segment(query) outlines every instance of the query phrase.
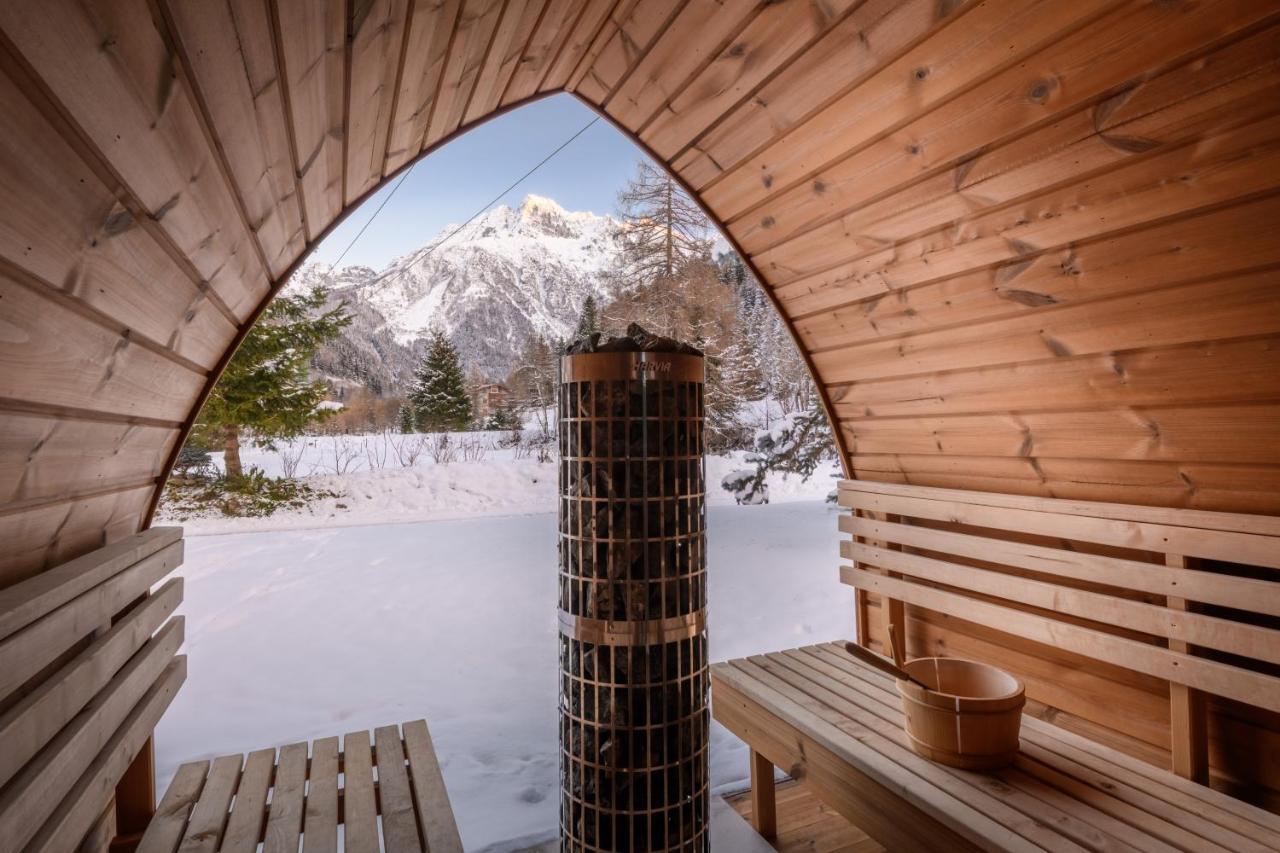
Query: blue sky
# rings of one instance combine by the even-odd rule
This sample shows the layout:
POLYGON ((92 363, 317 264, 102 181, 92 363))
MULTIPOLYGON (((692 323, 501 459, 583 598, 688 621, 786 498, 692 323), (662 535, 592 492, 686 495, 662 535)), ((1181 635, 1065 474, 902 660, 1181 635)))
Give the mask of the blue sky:
MULTIPOLYGON (((342 260, 342 266, 361 264, 380 269, 394 258, 427 243, 449 223, 461 223, 596 116, 572 97, 562 94, 547 98, 493 119, 418 162, 396 194, 342 260)), ((617 192, 634 172, 635 163, 646 155, 602 118, 500 202, 513 205, 531 193, 553 198, 569 210, 589 210, 601 214, 614 212, 617 192)), ((353 213, 318 246, 311 259, 332 264, 394 187, 393 180, 353 213)))

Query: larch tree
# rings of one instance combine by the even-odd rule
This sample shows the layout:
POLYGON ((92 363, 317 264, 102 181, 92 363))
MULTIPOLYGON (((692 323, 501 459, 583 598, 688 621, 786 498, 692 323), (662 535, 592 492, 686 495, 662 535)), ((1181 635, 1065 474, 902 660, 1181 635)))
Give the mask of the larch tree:
POLYGON ((465 430, 471 425, 472 405, 467 389, 465 376, 456 349, 443 332, 436 330, 431 335, 426 356, 415 372, 414 384, 409 396, 416 429, 431 432, 465 430))
POLYGON ((223 448, 225 474, 234 478, 244 474, 239 448, 246 437, 256 446, 271 447, 276 440, 296 437, 310 424, 333 413, 318 407, 330 390, 328 383, 309 379, 308 368, 319 346, 334 339, 351 320, 342 303, 324 310, 328 298, 325 289, 317 288, 306 294, 278 297, 271 302, 258 322, 250 329, 202 408, 191 439, 210 448, 223 448))

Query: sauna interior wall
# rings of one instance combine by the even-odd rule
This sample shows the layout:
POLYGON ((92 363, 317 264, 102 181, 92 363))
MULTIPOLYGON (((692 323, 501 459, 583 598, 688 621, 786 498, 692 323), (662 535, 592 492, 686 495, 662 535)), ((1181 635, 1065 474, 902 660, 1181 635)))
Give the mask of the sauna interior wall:
MULTIPOLYGON (((0 5, 0 444, 0 585, 7 585, 145 526, 178 442, 235 343, 291 269, 344 213, 409 162, 491 115, 547 93, 567 90, 602 113, 684 181, 750 261, 810 362, 837 429, 848 473, 873 480, 1209 509, 1280 514, 1280 315, 1278 9, 1270 0, 1078 0, 847 0, 713 3, 702 0, 133 0, 88 4, 64 0, 14 0, 0 5)), ((1276 749, 1270 718, 1224 730, 1225 760, 1243 766, 1276 749)), ((1091 708, 1101 697, 1075 683, 1063 687, 1091 708)), ((1137 703, 1135 727, 1159 726, 1137 703)), ((947 625, 936 629, 971 638, 980 629, 947 625)))

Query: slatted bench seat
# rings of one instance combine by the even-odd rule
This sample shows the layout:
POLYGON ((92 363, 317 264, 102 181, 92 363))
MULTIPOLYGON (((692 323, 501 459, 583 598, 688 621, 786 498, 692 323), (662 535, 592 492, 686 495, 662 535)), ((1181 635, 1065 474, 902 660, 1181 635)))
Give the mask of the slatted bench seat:
POLYGON ((138 853, 214 853, 254 853, 262 843, 263 853, 299 853, 317 853, 342 849, 351 853, 460 853, 462 846, 425 719, 376 729, 372 734, 360 732, 317 740, 312 744, 300 743, 184 764, 178 770, 138 848, 138 853))
MULTIPOLYGON (((1274 851, 1280 843, 1280 817, 1030 716, 1024 716, 1021 751, 1013 767, 992 773, 968 772, 926 760, 911 750, 902 725, 901 701, 891 679, 860 663, 832 643, 715 664, 711 669, 715 718, 752 746, 753 813, 768 812, 775 765, 812 787, 822 799, 890 850, 1134 850, 1230 853, 1274 851)), ((771 835, 771 818, 766 814, 756 827, 771 835)))
POLYGON ((965 656, 1006 668, 1026 682, 1028 701, 1017 764, 993 775, 962 771, 928 761, 911 750, 902 727, 901 700, 891 680, 859 663, 837 646, 818 646, 716 665, 712 669, 713 715, 752 747, 753 810, 762 833, 771 832, 773 765, 787 769, 873 838, 892 849, 1261 851, 1280 849, 1280 817, 1206 786, 1211 781, 1259 796, 1272 781, 1280 699, 1280 518, 1086 502, 845 480, 840 487, 842 541, 840 579, 857 590, 859 644, 886 650, 890 627, 908 642, 907 656, 965 656))

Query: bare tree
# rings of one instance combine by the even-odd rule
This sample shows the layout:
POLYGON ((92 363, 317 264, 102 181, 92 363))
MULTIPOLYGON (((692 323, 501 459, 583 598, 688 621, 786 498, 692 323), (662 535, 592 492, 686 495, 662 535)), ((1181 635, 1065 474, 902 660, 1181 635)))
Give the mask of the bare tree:
POLYGON ((617 273, 619 283, 624 287, 635 288, 661 281, 671 281, 682 276, 690 263, 707 263, 710 258, 709 222, 698 206, 665 171, 647 162, 637 163, 636 174, 619 194, 618 202, 621 221, 617 234, 620 249, 617 273))

